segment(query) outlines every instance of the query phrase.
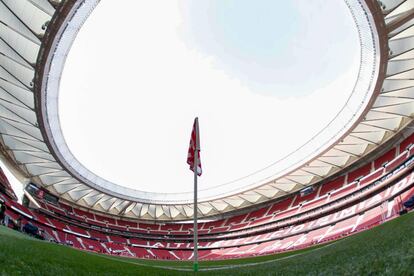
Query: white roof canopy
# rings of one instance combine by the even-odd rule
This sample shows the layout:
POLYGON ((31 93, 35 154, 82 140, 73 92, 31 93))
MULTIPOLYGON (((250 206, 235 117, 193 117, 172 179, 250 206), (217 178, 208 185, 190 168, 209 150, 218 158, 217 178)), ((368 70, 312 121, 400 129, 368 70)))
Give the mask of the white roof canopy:
MULTIPOLYGON (((67 53, 79 29, 98 1, 79 1, 75 3, 39 0, 15 1, 5 0, 0 3, 0 53, 0 131, 1 143, 22 174, 68 201, 87 208, 132 218, 166 220, 180 220, 192 217, 191 194, 174 194, 148 193, 119 186, 93 174, 73 157, 65 144, 57 118, 57 96, 60 78, 67 53)), ((215 215, 268 201, 317 183, 351 165, 382 145, 412 121, 414 96, 412 74, 414 67, 414 41, 412 37, 414 26, 414 2, 392 0, 382 1, 381 11, 376 1, 360 2, 356 0, 346 0, 359 31, 361 51, 361 63, 359 75, 350 99, 335 119, 344 122, 333 127, 328 125, 322 132, 296 152, 251 178, 247 177, 236 186, 224 186, 202 192, 198 212, 201 217, 215 215)))

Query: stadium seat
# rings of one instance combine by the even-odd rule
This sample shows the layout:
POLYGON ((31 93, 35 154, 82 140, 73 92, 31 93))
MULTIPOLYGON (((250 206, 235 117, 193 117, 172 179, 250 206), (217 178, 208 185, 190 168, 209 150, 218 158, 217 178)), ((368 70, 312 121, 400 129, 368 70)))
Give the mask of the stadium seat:
MULTIPOLYGON (((200 259, 208 260, 245 257, 294 250, 337 239, 370 228, 398 215, 403 205, 407 208, 414 208, 414 184, 408 168, 398 169, 405 162, 411 162, 407 151, 395 156, 396 152, 392 150, 378 158, 377 165, 385 159, 387 163, 370 172, 372 162, 348 174, 348 180, 354 180, 345 186, 345 175, 322 185, 312 192, 304 196, 296 194, 262 208, 227 218, 199 224, 200 247, 200 259), (397 180, 402 177, 409 180, 397 180)), ((7 200, 8 209, 5 214, 15 220, 22 216, 58 242, 80 249, 103 253, 150 259, 187 260, 192 259, 192 223, 146 223, 115 219, 92 213, 63 204, 53 205, 39 199, 41 209, 37 210, 29 209, 12 200, 7 200)))

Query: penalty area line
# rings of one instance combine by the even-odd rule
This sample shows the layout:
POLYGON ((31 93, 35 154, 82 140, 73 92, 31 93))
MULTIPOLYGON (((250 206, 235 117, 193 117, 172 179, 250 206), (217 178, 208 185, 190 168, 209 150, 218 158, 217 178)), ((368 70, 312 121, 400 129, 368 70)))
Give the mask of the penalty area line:
MULTIPOLYGON (((204 267, 199 267, 199 271, 206 271, 225 270, 238 268, 254 266, 278 262, 284 260, 314 252, 328 247, 333 245, 346 239, 346 238, 330 243, 321 247, 316 248, 312 250, 301 253, 294 254, 276 259, 259 262, 241 264, 233 265, 225 265, 208 267, 202 268, 204 267)), ((113 261, 117 261, 134 265, 144 267, 149 267, 153 268, 170 270, 177 271, 187 272, 191 272, 194 270, 190 267, 186 268, 182 267, 167 266, 157 265, 153 265, 141 263, 120 259, 105 255, 95 254, 91 252, 86 252, 89 254, 102 257, 113 261)), ((202 263, 199 264, 202 266, 202 263)))
POLYGON ((110 256, 96 254, 89 252, 86 253, 96 256, 97 256, 108 259, 113 261, 117 261, 121 262, 135 265, 144 267, 148 267, 155 268, 171 270, 180 271, 193 271, 193 269, 191 268, 184 268, 168 266, 157 265, 153 265, 135 262, 122 259, 115 258, 110 256))
POLYGON ((337 241, 315 249, 301 253, 299 253, 280 258, 272 260, 270 260, 259 262, 242 264, 232 265, 225 265, 213 267, 203 268, 200 267, 199 271, 207 271, 222 270, 238 268, 245 267, 260 265, 264 264, 273 263, 291 258, 307 254, 318 250, 323 249, 337 243, 338 241, 337 241))

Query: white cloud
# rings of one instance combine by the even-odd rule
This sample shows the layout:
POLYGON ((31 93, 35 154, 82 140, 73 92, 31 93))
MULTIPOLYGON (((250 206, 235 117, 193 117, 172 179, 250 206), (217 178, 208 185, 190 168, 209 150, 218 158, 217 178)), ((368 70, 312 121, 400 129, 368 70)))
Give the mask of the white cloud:
MULTIPOLYGON (((120 8, 119 1, 102 1, 81 31, 69 55, 61 83, 60 113, 63 132, 70 148, 78 159, 88 168, 99 175, 118 184, 145 191, 172 192, 192 189, 192 175, 185 162, 192 122, 195 116, 199 116, 200 120, 202 151, 201 156, 205 174, 200 179, 200 187, 214 186, 246 175, 271 163, 300 146, 330 121, 345 101, 353 86, 358 64, 358 53, 352 56, 350 65, 338 78, 319 80, 319 88, 308 92, 305 96, 279 97, 253 91, 247 80, 220 65, 227 60, 218 61, 221 57, 206 53, 196 47, 189 50, 188 43, 182 33, 183 16, 176 1, 129 1, 121 16, 112 17, 107 14, 120 8)), ((294 87, 306 88, 306 84, 295 83, 294 87)), ((354 32, 346 29, 342 32, 354 32)), ((316 54, 323 55, 323 50, 316 54)))
POLYGON ((5 174, 11 185, 13 190, 18 198, 18 202, 22 203, 23 191, 23 187, 24 187, 23 183, 16 178, 13 174, 7 167, 1 159, 0 160, 0 166, 5 174))

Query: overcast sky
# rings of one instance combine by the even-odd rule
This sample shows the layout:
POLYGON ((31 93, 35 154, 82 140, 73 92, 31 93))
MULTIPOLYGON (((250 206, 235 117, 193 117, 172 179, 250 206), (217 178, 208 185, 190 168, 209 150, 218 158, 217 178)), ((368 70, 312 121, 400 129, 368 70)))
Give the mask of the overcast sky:
POLYGON ((283 1, 266 0, 152 1, 116 1, 102 0, 85 24, 74 43, 67 59, 60 87, 59 112, 64 136, 69 147, 78 160, 93 172, 117 184, 144 191, 163 192, 188 191, 192 189, 192 175, 185 162, 193 119, 197 115, 200 120, 201 142, 201 159, 204 173, 200 180, 200 189, 212 187, 244 176, 266 166, 299 147, 329 122, 343 105, 354 85, 359 64, 359 46, 357 32, 347 7, 343 0, 283 1))

